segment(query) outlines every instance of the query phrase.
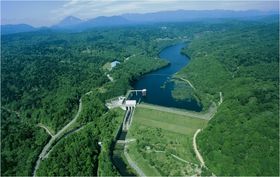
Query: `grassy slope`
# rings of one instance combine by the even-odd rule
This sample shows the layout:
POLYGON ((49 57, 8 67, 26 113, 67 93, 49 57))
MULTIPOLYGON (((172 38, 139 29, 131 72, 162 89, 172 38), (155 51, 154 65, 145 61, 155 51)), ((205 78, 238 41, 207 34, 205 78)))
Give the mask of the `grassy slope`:
POLYGON ((132 159, 136 162, 146 175, 184 175, 179 171, 186 170, 186 164, 177 160, 171 156, 171 153, 187 161, 194 163, 198 163, 192 149, 192 139, 193 135, 198 128, 206 127, 207 121, 170 113, 144 108, 137 108, 135 112, 131 129, 129 131, 128 138, 134 138, 138 140, 129 144, 129 153, 132 159), (154 152, 157 151, 165 151, 165 153, 161 152, 154 152), (147 150, 147 146, 152 149, 147 150))

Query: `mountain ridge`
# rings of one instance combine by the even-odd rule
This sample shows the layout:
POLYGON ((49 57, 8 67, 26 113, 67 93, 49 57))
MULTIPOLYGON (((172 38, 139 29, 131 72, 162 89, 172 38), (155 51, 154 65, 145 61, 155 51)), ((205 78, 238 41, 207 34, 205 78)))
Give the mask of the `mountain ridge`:
POLYGON ((36 28, 30 25, 26 24, 9 24, 5 25, 1 25, 1 35, 4 34, 10 34, 22 32, 29 32, 34 31, 38 28, 36 28))
MULTIPOLYGON (((149 24, 167 22, 182 22, 195 21, 205 19, 205 20, 220 19, 245 19, 245 20, 263 17, 266 17, 272 15, 279 15, 279 12, 273 11, 246 10, 245 11, 223 10, 184 10, 180 10, 168 11, 164 11, 145 13, 127 13, 119 15, 111 16, 100 16, 86 20, 84 20, 74 16, 68 16, 56 24, 55 24, 47 28, 54 30, 63 30, 75 32, 86 30, 93 28, 100 27, 125 26, 132 25, 145 24, 149 24)), ((33 28, 26 28, 25 30, 17 29, 19 30, 14 29, 7 32, 2 30, 1 34, 9 34, 21 32, 27 32, 36 30, 40 30, 42 28, 37 28, 27 25, 33 28)), ((4 29, 6 25, 1 25, 1 29, 4 26, 4 29)))
POLYGON ((78 24, 83 22, 83 20, 81 20, 81 19, 74 16, 68 16, 66 17, 57 24, 53 25, 52 28, 65 28, 77 25, 78 24))

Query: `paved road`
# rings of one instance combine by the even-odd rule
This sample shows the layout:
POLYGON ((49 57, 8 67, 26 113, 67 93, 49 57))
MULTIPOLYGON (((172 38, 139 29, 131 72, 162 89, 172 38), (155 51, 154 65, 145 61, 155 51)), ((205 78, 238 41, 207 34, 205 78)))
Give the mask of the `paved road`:
MULTIPOLYGON (((127 144, 131 142, 136 141, 136 139, 127 139, 126 137, 125 141, 124 152, 125 158, 127 159, 128 163, 132 169, 133 168, 136 171, 138 175, 142 177, 146 177, 145 173, 140 169, 136 163, 135 164, 133 160, 132 160, 127 152, 127 148, 128 146, 127 144)), ((132 120, 134 115, 134 109, 136 108, 133 108, 132 111, 132 113, 130 113, 130 117, 131 115, 130 120, 131 118, 130 124, 129 126, 132 124, 132 120)), ((128 126, 127 129, 128 130, 129 127, 128 126)), ((125 120, 124 121, 125 123, 125 120)))
MULTIPOLYGON (((52 145, 55 141, 57 139, 63 135, 64 131, 65 131, 74 123, 75 123, 80 114, 82 110, 82 100, 80 97, 79 104, 79 108, 77 113, 72 121, 71 121, 58 132, 53 136, 52 137, 50 140, 45 146, 39 156, 38 161, 37 159, 36 164, 33 172, 33 176, 36 176, 36 172, 38 169, 42 160, 45 158, 49 150, 52 146, 52 145)), ((87 95, 92 92, 88 92, 88 93, 85 94, 87 95)))
POLYGON ((82 110, 82 100, 80 97, 79 104, 79 108, 77 113, 73 120, 70 122, 59 131, 55 136, 56 138, 59 137, 60 137, 60 135, 74 123, 75 123, 80 114, 82 110))
POLYGON ((138 175, 142 177, 146 177, 145 173, 139 168, 137 164, 132 161, 134 160, 132 160, 127 152, 127 145, 125 145, 124 152, 124 154, 130 166, 136 171, 138 175))
MULTIPOLYGON (((64 136, 63 139, 69 136, 70 135, 71 135, 78 132, 84 128, 85 127, 87 126, 85 125, 73 131, 71 129, 70 133, 69 130, 66 134, 62 135, 64 136)), ((50 149, 44 157, 44 158, 48 158, 49 155, 57 144, 58 144, 59 140, 60 142, 62 138, 60 139, 59 139, 57 143, 53 145, 51 149, 50 149)))

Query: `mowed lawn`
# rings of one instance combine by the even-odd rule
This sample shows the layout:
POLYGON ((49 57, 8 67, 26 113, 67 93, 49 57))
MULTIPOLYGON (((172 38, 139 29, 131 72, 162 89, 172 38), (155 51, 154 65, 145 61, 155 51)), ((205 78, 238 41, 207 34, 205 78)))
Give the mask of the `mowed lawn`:
POLYGON ((133 117, 132 127, 129 130, 127 138, 136 139, 136 141, 130 143, 128 147, 130 156, 144 172, 147 176, 155 176, 162 175, 166 176, 170 175, 174 176, 179 175, 194 175, 190 165, 175 158, 171 155, 174 155, 190 163, 199 164, 195 156, 192 146, 192 139, 194 134, 197 129, 206 127, 207 121, 202 119, 188 117, 176 114, 145 108, 141 108, 137 107, 133 117))

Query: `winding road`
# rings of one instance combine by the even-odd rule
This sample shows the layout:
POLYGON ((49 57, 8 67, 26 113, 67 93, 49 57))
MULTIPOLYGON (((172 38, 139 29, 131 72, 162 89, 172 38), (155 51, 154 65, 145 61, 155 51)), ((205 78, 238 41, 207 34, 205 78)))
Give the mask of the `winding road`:
MULTIPOLYGON (((73 119, 72 121, 71 121, 59 131, 53 136, 52 137, 49 141, 45 146, 41 152, 37 161, 33 172, 33 176, 36 176, 36 173, 39 167, 41 162, 46 156, 52 146, 52 145, 55 141, 56 140, 61 137, 70 126, 74 123, 75 123, 80 114, 82 110, 82 98, 80 98, 79 103, 79 108, 77 113, 73 119)), ((92 92, 89 92, 84 95, 87 95, 91 93, 92 92)))
POLYGON ((199 160, 202 167, 205 167, 205 163, 202 157, 197 148, 196 139, 196 138, 198 134, 201 130, 202 129, 198 129, 195 133, 193 139, 193 145, 195 153, 198 159, 199 160))

